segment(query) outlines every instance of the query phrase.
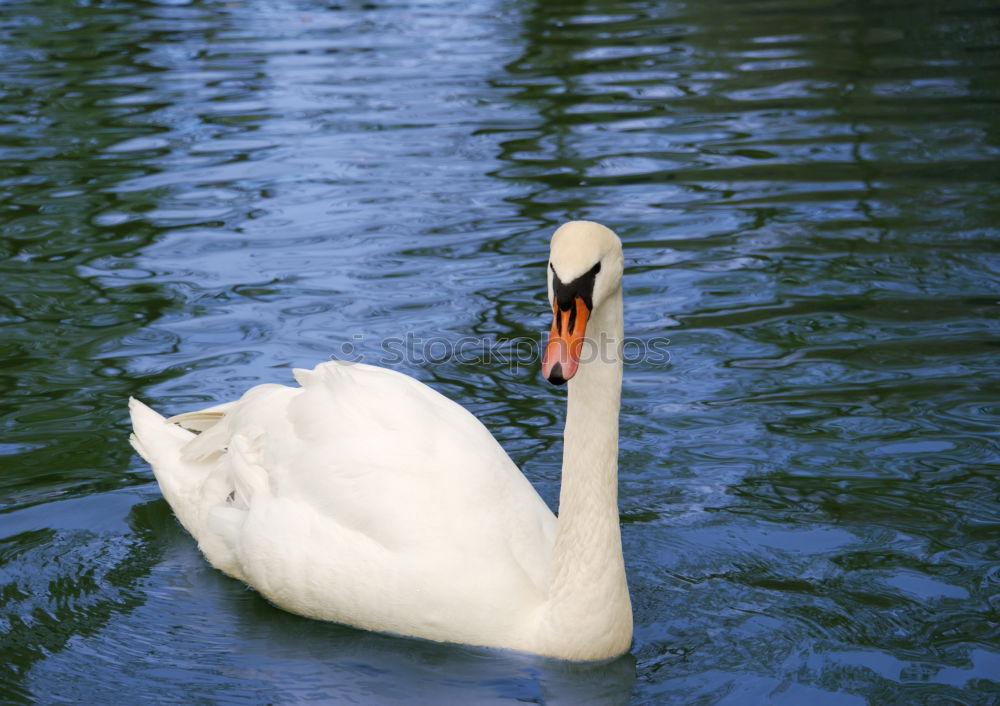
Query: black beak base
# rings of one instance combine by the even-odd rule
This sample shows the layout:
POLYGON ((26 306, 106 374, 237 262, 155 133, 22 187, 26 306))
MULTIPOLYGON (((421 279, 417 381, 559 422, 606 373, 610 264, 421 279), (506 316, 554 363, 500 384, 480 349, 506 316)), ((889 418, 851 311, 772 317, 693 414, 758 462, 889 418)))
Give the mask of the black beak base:
POLYGON ((562 375, 562 370, 561 363, 557 362, 553 367, 547 379, 552 384, 560 386, 566 383, 567 381, 562 375))

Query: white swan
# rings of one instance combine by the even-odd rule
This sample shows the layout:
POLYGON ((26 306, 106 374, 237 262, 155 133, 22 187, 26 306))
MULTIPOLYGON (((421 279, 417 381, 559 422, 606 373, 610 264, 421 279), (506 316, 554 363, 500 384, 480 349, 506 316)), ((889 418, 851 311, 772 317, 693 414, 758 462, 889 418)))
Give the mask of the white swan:
POLYGON ((598 660, 623 654, 631 643, 632 617, 621 546, 617 499, 617 458, 623 324, 621 282, 623 257, 619 238, 603 225, 583 221, 566 223, 553 234, 547 273, 554 319, 543 361, 543 375, 557 385, 569 380, 558 520, 487 430, 472 414, 422 383, 400 373, 363 364, 329 362, 293 373, 301 388, 266 383, 250 389, 239 400, 167 420, 137 400, 130 400, 134 447, 151 466, 165 498, 213 566, 255 588, 276 605, 295 613, 372 630, 443 641, 512 649, 572 660, 598 660), (581 358, 584 336, 595 344, 581 358))

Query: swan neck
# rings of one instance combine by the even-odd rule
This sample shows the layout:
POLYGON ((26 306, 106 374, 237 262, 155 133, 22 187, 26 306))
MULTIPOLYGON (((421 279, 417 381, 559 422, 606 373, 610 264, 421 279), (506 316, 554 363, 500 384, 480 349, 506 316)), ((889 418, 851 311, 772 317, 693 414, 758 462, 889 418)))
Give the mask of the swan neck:
POLYGON ((587 328, 587 340, 578 372, 569 382, 557 534, 554 547, 552 582, 550 586, 550 616, 553 632, 574 635, 578 643, 587 645, 592 654, 579 658, 600 658, 618 654, 628 648, 631 639, 632 619, 622 553, 617 496, 618 423, 622 374, 621 349, 623 334, 621 294, 620 290, 594 311, 587 328))
POLYGON ((613 510, 617 518, 617 469, 620 398, 622 374, 621 348, 623 336, 620 292, 612 300, 606 301, 600 310, 595 311, 588 326, 587 338, 578 372, 568 383, 567 415, 564 432, 563 481, 560 503, 560 515, 573 506, 564 508, 562 503, 577 500, 574 494, 567 496, 567 480, 571 491, 576 491, 575 481, 579 479, 598 480, 611 491, 612 496, 602 495, 594 499, 601 500, 608 511, 613 510))

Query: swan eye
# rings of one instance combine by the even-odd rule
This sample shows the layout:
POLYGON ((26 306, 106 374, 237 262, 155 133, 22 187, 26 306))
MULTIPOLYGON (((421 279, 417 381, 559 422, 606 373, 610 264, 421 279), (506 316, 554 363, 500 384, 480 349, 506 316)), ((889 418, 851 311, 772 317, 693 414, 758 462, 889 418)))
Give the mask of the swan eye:
POLYGON ((553 275, 553 290, 558 307, 562 311, 572 310, 574 298, 579 297, 584 303, 589 311, 593 309, 593 303, 592 299, 596 276, 601 271, 601 263, 597 262, 592 268, 582 275, 567 283, 563 283, 558 276, 552 263, 549 264, 553 275))

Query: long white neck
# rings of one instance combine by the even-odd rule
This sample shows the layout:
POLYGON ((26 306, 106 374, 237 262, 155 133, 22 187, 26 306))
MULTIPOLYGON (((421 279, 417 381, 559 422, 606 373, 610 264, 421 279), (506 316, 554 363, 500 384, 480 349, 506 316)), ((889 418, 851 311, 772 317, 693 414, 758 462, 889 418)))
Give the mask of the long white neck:
POLYGON ((598 659, 619 654, 630 646, 632 631, 632 616, 622 553, 617 500, 618 423, 622 374, 621 348, 623 337, 623 315, 620 289, 595 310, 587 326, 587 342, 577 373, 569 382, 557 534, 554 545, 548 603, 546 607, 546 631, 561 645, 560 656, 571 659, 598 659))

